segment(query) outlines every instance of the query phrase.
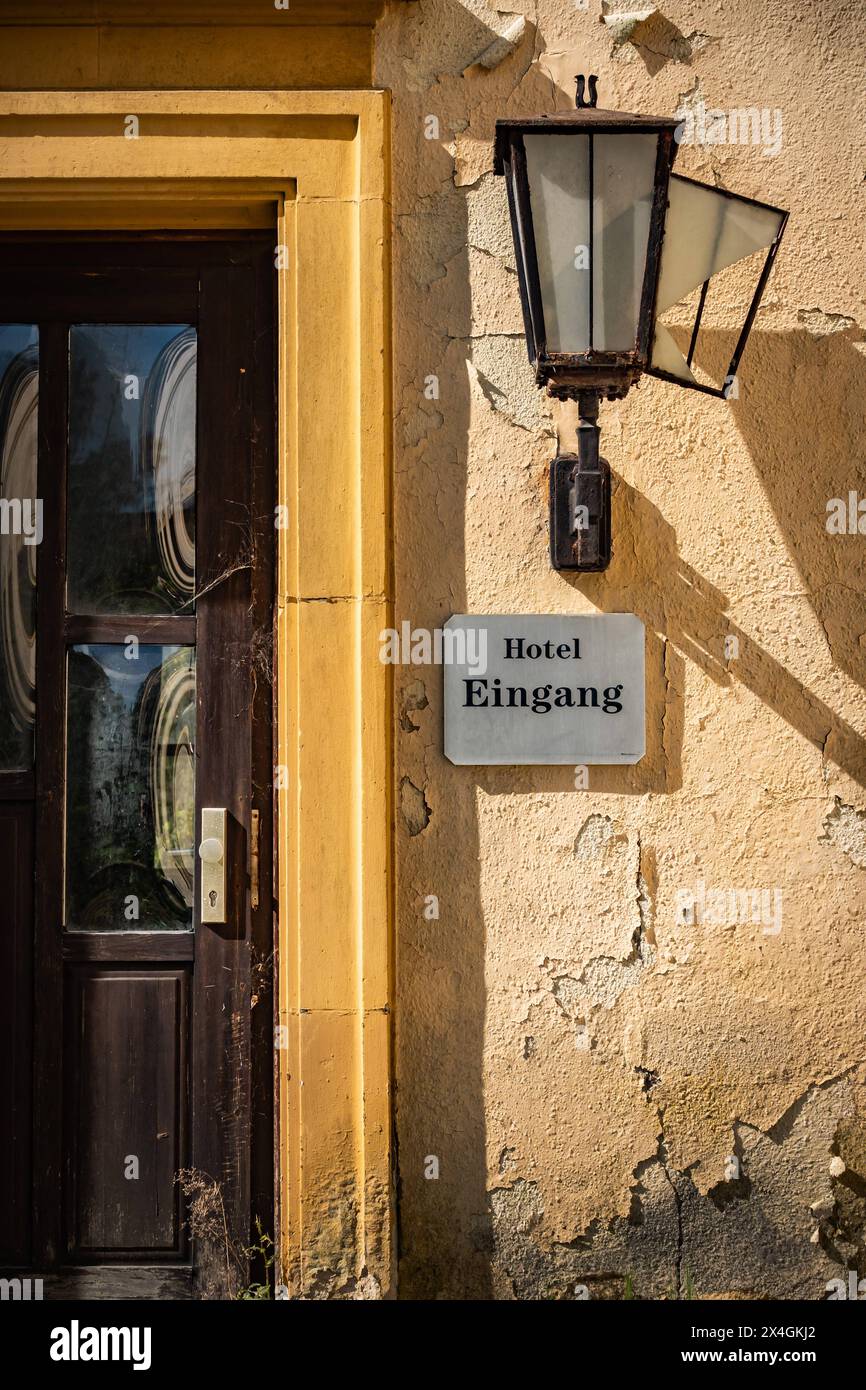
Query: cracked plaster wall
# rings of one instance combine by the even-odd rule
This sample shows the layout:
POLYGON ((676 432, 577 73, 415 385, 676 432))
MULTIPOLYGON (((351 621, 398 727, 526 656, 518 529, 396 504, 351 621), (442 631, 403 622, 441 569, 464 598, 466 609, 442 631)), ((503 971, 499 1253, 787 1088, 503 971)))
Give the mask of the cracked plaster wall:
POLYGON ((591 768, 588 790, 576 790, 569 769, 455 769, 441 755, 441 672, 398 667, 396 1126, 399 1152, 400 1286, 403 1296, 529 1298, 723 1296, 824 1298, 826 1281, 863 1264, 866 861, 866 616, 863 536, 826 533, 827 499, 866 493, 862 114, 856 111, 865 59, 862 7, 854 0, 638 4, 521 0, 491 8, 481 0, 394 2, 376 31, 376 80, 394 90, 396 619, 433 629, 454 612, 636 611, 647 625, 648 755, 636 768, 591 768), (558 439, 571 448, 574 415, 537 392, 526 359, 503 186, 490 172, 495 117, 569 107, 577 71, 599 73, 600 106, 667 114, 686 101, 783 111, 784 143, 774 159, 752 146, 683 146, 678 171, 791 209, 791 223, 741 368, 739 398, 726 404, 647 378, 621 403, 602 406, 602 445, 614 472, 614 560, 607 574, 573 580, 550 571, 546 553, 546 469, 558 439), (698 886, 781 890, 781 930, 770 935, 758 921, 684 923, 681 897, 698 886), (518 16, 526 20, 519 42, 489 71, 476 64, 518 16), (438 139, 424 138, 429 116, 439 121, 438 139))

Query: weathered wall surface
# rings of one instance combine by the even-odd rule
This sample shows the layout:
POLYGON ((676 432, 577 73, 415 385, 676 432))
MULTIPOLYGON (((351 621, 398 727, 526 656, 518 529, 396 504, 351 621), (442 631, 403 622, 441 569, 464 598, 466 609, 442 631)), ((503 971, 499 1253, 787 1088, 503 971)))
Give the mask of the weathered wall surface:
POLYGON ((433 629, 453 612, 636 611, 648 629, 648 753, 636 768, 591 768, 588 790, 576 790, 570 769, 455 769, 441 755, 441 672, 425 667, 398 670, 397 1121, 403 1297, 569 1298, 582 1283, 593 1297, 722 1295, 816 1298, 849 1267, 865 1275, 866 1148, 863 893, 866 864, 866 536, 828 533, 827 500, 866 492, 862 111, 858 107, 865 53, 860 0, 668 0, 639 23, 564 0, 394 2, 376 32, 376 80, 394 90, 397 619, 433 629), (741 368, 738 398, 726 404, 647 378, 620 404, 602 406, 602 443, 615 475, 613 564, 604 576, 570 578, 550 571, 546 555, 546 468, 558 438, 572 448, 574 416, 537 393, 526 361, 503 186, 490 172, 495 117, 569 107, 577 71, 600 74, 600 105, 665 115, 686 102, 782 111, 782 146, 698 145, 680 149, 677 171, 792 209, 787 235, 741 368), (781 930, 750 921, 684 923, 677 904, 698 887, 780 891, 781 930), (497 67, 465 69, 522 15, 525 33, 497 67))

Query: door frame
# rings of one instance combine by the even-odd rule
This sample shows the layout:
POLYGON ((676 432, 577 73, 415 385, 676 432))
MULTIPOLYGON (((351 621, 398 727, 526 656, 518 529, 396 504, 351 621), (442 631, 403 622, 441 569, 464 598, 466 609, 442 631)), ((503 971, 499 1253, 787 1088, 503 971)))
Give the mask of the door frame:
POLYGON ((390 668, 380 663, 378 634, 392 623, 389 98, 386 92, 52 92, 0 94, 0 231, 190 229, 276 225, 278 355, 276 677, 277 1035, 278 1278, 283 1296, 389 1296, 394 1287, 391 1059, 393 877, 392 696, 390 668), (137 116, 136 135, 129 139, 129 115, 137 116))

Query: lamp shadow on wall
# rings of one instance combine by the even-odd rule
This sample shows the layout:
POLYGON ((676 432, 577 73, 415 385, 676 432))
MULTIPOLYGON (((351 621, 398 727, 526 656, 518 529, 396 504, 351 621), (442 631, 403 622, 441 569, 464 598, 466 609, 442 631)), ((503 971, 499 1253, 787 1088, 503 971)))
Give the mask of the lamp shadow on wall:
POLYGON ((818 338, 805 330, 786 333, 753 333, 748 344, 739 398, 731 402, 736 423, 746 443, 813 610, 823 626, 835 665, 863 688, 866 684, 866 516, 863 520, 864 534, 833 534, 827 530, 828 504, 833 498, 847 500, 851 490, 866 496, 866 340, 858 330, 830 333, 818 338))
MULTIPOLYGON (((752 333, 738 376, 739 395, 728 402, 714 402, 711 408, 731 411, 803 585, 803 594, 823 627, 834 666, 866 688, 866 593, 863 582, 866 535, 835 535, 826 531, 828 501, 866 494, 866 431, 862 404, 866 397, 866 356, 857 348, 855 333, 832 333, 820 338, 801 330, 784 333, 752 333)), ((587 597, 600 612, 636 612, 647 628, 647 752, 635 766, 602 766, 589 768, 589 791, 621 795, 674 792, 681 787, 686 661, 691 661, 721 689, 743 685, 860 786, 866 787, 866 739, 731 619, 728 596, 683 560, 675 530, 649 499, 615 474, 613 492, 613 557, 609 570, 599 574, 562 574, 563 582, 587 597)), ((484 769, 478 781, 490 794, 574 790, 572 768, 484 769)), ((734 334, 705 331, 705 364, 722 378, 734 345, 734 334)), ((730 554, 742 556, 744 542, 739 533, 744 514, 730 516, 730 554)))
MULTIPOLYGON (((803 583, 803 593, 823 628, 834 665, 862 687, 866 686, 866 594, 863 583, 866 535, 833 535, 826 530, 828 501, 866 490, 866 442, 861 405, 866 398, 866 360, 849 334, 831 333, 820 339, 805 331, 752 334, 739 375, 739 396, 718 408, 731 410, 774 514, 780 532, 803 583)), ((629 560, 624 578, 615 561, 605 575, 576 576, 569 581, 603 611, 636 611, 647 625, 650 655, 657 641, 664 640, 720 687, 743 685, 858 784, 866 788, 866 739, 729 617, 727 596, 682 560, 675 532, 649 500, 619 478, 614 495, 614 532, 629 560)), ((665 704, 677 700, 678 743, 682 736, 682 663, 672 663, 665 704)), ((717 367, 728 360, 733 344, 729 334, 716 331, 707 345, 707 362, 717 367)), ((648 708, 648 754, 660 749, 667 760, 677 755, 662 730, 648 708)), ((609 786, 589 783, 595 789, 627 792, 616 769, 607 769, 609 786)), ((743 552, 736 535, 740 518, 730 516, 732 556, 743 552)), ((668 772, 666 789, 682 784, 680 759, 668 772)))

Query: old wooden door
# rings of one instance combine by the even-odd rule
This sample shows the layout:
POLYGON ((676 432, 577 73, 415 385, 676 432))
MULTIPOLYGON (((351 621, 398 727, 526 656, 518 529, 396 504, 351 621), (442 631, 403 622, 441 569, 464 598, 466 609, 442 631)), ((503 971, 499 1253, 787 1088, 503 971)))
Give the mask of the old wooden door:
POLYGON ((272 236, 237 236, 0 241, 0 1067, 3 1141, 0 1147, 0 1212, 4 1273, 40 1276, 57 1297, 225 1297, 247 1283, 252 1226, 273 1232, 271 732, 274 357, 272 236), (226 810, 224 843, 209 848, 217 885, 202 912, 200 843, 202 808, 226 810))

